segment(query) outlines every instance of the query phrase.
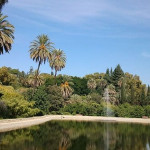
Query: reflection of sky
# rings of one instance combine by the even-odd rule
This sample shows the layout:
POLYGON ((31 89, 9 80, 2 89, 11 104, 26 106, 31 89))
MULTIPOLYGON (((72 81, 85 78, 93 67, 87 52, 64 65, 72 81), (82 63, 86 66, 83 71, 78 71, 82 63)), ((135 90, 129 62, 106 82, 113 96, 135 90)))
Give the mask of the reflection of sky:
POLYGON ((150 146, 148 142, 146 145, 146 150, 150 150, 150 146))

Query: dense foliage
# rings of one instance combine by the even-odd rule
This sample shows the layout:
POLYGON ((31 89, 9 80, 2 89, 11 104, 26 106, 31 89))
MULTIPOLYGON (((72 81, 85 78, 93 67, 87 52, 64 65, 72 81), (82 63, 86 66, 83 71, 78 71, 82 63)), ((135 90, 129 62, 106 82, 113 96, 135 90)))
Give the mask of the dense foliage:
POLYGON ((111 112, 109 115, 113 116, 122 117, 135 117, 150 116, 150 87, 143 84, 138 76, 127 73, 124 73, 119 64, 114 70, 109 71, 109 69, 106 70, 106 73, 96 73, 88 75, 82 78, 63 75, 59 75, 55 77, 55 75, 47 74, 42 73, 38 75, 38 80, 39 78, 41 84, 35 87, 31 81, 35 79, 30 78, 35 75, 32 66, 28 73, 15 69, 4 67, 0 68, 0 116, 4 118, 26 117, 29 116, 49 114, 70 114, 77 115, 75 114, 86 115, 93 115, 102 116, 107 115, 106 110, 105 91, 108 90, 109 99, 109 103, 108 107, 111 112))
POLYGON ((15 91, 13 87, 9 86, 4 86, 0 85, 0 109, 1 107, 0 112, 0 117, 7 117, 11 118, 20 117, 26 117, 38 115, 38 114, 40 111, 39 109, 35 108, 33 108, 34 106, 35 101, 34 103, 34 101, 30 102, 26 101, 22 95, 15 91))

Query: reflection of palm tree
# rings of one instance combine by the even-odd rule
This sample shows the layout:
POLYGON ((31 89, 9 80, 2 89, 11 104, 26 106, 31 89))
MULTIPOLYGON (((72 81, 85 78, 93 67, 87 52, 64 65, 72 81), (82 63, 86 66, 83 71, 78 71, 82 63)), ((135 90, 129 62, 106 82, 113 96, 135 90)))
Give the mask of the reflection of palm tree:
POLYGON ((94 143, 91 143, 87 145, 86 150, 96 150, 96 147, 94 143))
POLYGON ((59 144, 59 150, 67 150, 70 146, 71 145, 70 138, 67 136, 63 136, 59 144))

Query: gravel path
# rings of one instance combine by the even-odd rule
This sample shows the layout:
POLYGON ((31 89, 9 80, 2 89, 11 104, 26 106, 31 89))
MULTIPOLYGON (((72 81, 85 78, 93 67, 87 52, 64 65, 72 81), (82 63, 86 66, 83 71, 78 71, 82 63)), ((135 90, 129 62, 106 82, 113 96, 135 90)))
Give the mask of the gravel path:
POLYGON ((47 122, 47 121, 56 120, 66 120, 83 121, 104 121, 117 122, 135 123, 146 124, 150 124, 150 119, 134 118, 125 118, 109 117, 85 116, 74 116, 56 115, 47 115, 45 116, 38 117, 26 118, 12 119, 8 119, 0 120, 0 132, 4 132, 17 129, 29 127, 35 125, 41 124, 47 122))

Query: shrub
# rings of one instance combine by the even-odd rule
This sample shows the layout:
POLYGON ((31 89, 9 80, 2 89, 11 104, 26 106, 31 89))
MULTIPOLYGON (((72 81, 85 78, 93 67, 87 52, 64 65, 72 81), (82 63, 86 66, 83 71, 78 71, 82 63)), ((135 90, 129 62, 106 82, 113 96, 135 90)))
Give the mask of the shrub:
POLYGON ((49 109, 50 113, 52 111, 59 111, 62 107, 63 109, 64 104, 64 100, 62 96, 60 87, 55 85, 54 86, 50 86, 47 88, 47 92, 48 96, 47 99, 50 106, 49 105, 49 109))
POLYGON ((102 106, 96 103, 76 103, 72 104, 69 104, 62 109, 62 112, 69 112, 69 113, 74 115, 79 114, 92 116, 95 115, 101 115, 103 110, 102 106))
POLYGON ((5 118, 7 115, 7 110, 8 112, 6 104, 2 101, 0 101, 0 117, 5 118))
POLYGON ((131 117, 132 106, 130 104, 126 103, 124 104, 117 106, 119 107, 116 106, 114 110, 115 116, 120 117, 131 117))
POLYGON ((136 118, 140 118, 145 115, 145 112, 143 107, 141 106, 133 106, 132 112, 131 113, 131 117, 136 118))
POLYGON ((66 115, 72 115, 68 112, 64 112, 61 114, 66 115))
POLYGON ((34 107, 34 102, 29 102, 25 100, 23 96, 16 92, 13 88, 14 87, 8 86, 4 86, 0 85, 0 93, 2 93, 1 101, 4 102, 7 107, 8 112, 7 117, 13 118, 18 117, 27 117, 34 116, 40 112, 39 109, 35 108, 37 109, 32 108, 34 107))
POLYGON ((35 106, 34 104, 35 108, 36 108, 40 109, 43 113, 44 114, 48 113, 49 111, 49 105, 50 107, 48 100, 48 95, 46 91, 45 90, 45 86, 40 86, 39 88, 34 91, 34 93, 32 93, 32 90, 29 91, 29 92, 31 95, 30 94, 30 99, 33 101, 35 101, 35 106), (33 97, 32 95, 33 94, 33 97))
POLYGON ((100 104, 102 99, 102 96, 97 93, 91 93, 90 96, 91 96, 91 100, 95 102, 100 104))
MULTIPOLYGON (((118 117, 123 117, 136 118, 140 118, 145 115, 145 111, 143 107, 141 106, 136 105, 136 106, 128 104, 129 103, 124 103, 126 104, 123 104, 117 107, 116 105, 115 111, 115 115, 118 117)), ((148 112, 148 106, 147 108, 147 114, 148 112)))
POLYGON ((148 105, 144 107, 145 113, 146 116, 150 117, 150 105, 148 105))

